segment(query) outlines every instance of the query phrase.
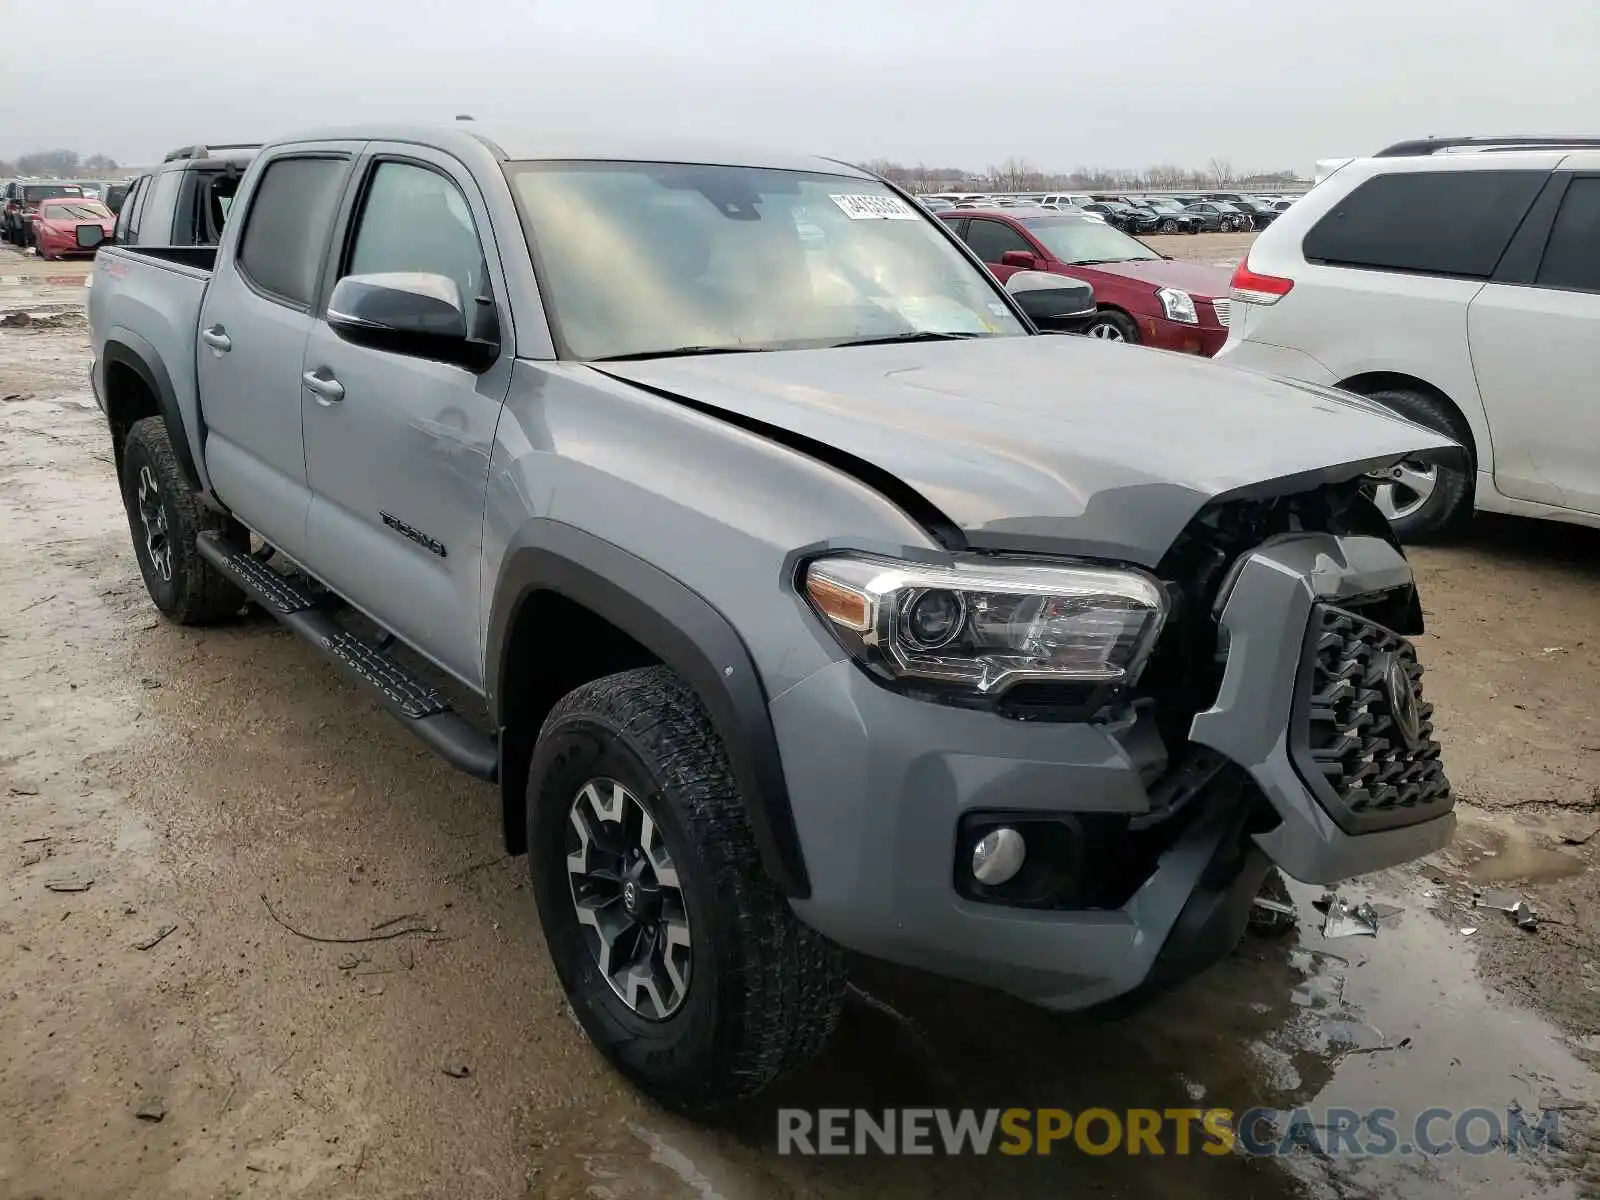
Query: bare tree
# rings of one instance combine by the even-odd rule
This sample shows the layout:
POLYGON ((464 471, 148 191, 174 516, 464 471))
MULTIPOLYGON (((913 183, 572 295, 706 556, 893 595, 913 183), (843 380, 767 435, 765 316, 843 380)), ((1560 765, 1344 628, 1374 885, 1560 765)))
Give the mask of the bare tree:
POLYGON ((34 151, 20 156, 16 161, 17 171, 24 175, 36 175, 60 177, 75 174, 80 164, 78 153, 65 149, 34 151))
POLYGON ((1234 176, 1233 167, 1230 160, 1225 158, 1213 157, 1208 160, 1207 172, 1216 185, 1220 187, 1232 183, 1234 176))
POLYGON ((1025 159, 1012 156, 998 167, 991 166, 987 173, 996 191, 1020 191, 1029 189, 1042 177, 1041 173, 1025 159))

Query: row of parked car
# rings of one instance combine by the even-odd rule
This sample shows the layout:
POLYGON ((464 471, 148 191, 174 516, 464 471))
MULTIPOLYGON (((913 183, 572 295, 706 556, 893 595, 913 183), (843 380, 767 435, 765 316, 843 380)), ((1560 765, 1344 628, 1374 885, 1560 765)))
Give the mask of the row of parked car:
POLYGON ((21 247, 37 245, 43 257, 53 257, 60 253, 79 252, 76 244, 69 245, 62 240, 78 222, 110 223, 127 193, 128 184, 98 181, 42 180, 21 180, 6 181, 0 194, 0 240, 21 247), (41 226, 46 236, 41 240, 41 226))
POLYGON ((1093 214, 1124 232, 1135 234, 1165 233, 1236 232, 1264 229, 1294 202, 1294 197, 1226 193, 1151 196, 1132 194, 1077 193, 1024 193, 999 195, 941 194, 918 197, 930 211, 941 212, 959 209, 1033 207, 1093 214))

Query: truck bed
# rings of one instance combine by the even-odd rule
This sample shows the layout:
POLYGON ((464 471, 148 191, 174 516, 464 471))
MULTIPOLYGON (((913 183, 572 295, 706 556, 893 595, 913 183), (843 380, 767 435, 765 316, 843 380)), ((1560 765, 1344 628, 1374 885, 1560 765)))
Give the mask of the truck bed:
POLYGON ((113 331, 120 330, 123 340, 133 337, 151 347, 154 359, 165 366, 173 399, 203 485, 209 490, 201 448, 201 421, 196 380, 197 331, 201 307, 217 254, 216 246, 152 247, 130 248, 111 245, 98 252, 88 302, 92 345, 101 347, 113 331))

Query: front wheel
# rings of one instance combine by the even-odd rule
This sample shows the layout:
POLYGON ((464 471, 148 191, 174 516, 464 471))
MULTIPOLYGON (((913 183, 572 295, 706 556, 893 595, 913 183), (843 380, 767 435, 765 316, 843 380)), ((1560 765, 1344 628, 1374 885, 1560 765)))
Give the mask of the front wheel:
POLYGON ((223 528, 224 519, 199 503, 180 468, 162 417, 148 417, 133 423, 124 442, 122 458, 122 491, 138 562, 149 593, 158 610, 178 624, 207 624, 221 621, 238 612, 246 600, 242 592, 200 556, 196 543, 199 533, 223 528))
POLYGON ((558 976, 583 1029, 612 1064, 659 1104, 688 1113, 717 1112, 819 1055, 838 1020, 847 983, 843 950, 799 922, 764 869, 726 751, 696 693, 668 667, 650 667, 612 675, 582 686, 561 699, 542 726, 530 766, 527 797, 530 869, 541 925, 558 976))
POLYGON ((1129 317, 1113 310, 1100 310, 1084 331, 1085 335, 1095 339, 1136 344, 1139 340, 1136 325, 1129 317))
POLYGON ((1170 219, 1166 219, 1161 222, 1160 228, 1160 232, 1164 234, 1173 234, 1178 232, 1178 224, 1176 220, 1170 219))
MULTIPOLYGON (((1418 542, 1445 537, 1463 526, 1473 511, 1473 483, 1472 470, 1406 460, 1369 475, 1367 490, 1402 542, 1418 542)), ((1414 422, 1470 446, 1470 435, 1457 413, 1447 403, 1432 395, 1401 388, 1367 393, 1367 398, 1414 422)))

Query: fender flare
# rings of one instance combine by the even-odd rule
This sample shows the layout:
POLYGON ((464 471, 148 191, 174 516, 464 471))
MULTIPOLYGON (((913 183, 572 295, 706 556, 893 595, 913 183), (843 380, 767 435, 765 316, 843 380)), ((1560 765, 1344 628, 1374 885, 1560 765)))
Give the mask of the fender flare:
MULTIPOLYGON (((614 544, 561 522, 536 518, 507 545, 494 592, 485 641, 486 695, 495 725, 502 725, 511 633, 523 602, 538 592, 554 592, 585 607, 628 635, 690 683, 707 709, 727 751, 764 866, 784 895, 798 899, 809 897, 810 889, 764 686, 749 651, 731 623, 710 602, 677 579, 614 544)), ((503 794, 508 820, 523 797, 503 794)), ((515 782, 502 763, 502 793, 515 782)))
MULTIPOLYGON (((208 491, 203 484, 192 455, 190 433, 182 418, 172 381, 154 346, 133 331, 118 327, 105 342, 99 355, 103 380, 107 378, 109 366, 116 365, 127 367, 140 377, 155 399, 158 411, 168 427, 169 436, 178 464, 191 488, 198 495, 208 491)), ((108 381, 104 401, 109 421, 111 404, 108 381)))

